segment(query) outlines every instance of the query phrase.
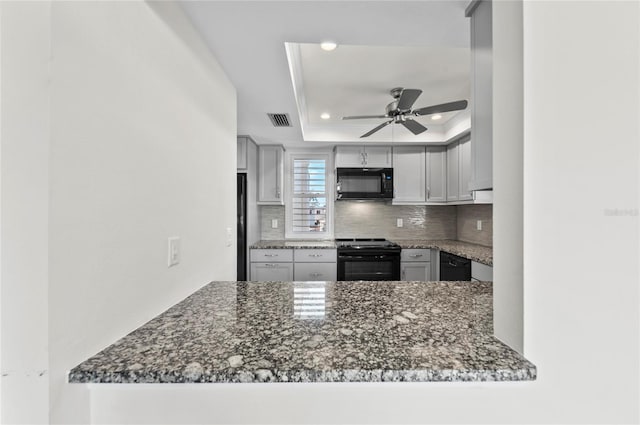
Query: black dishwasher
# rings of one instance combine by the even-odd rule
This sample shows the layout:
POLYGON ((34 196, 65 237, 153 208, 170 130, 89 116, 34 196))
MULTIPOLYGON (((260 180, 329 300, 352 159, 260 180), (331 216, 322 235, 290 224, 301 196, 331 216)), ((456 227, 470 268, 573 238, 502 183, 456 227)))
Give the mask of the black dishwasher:
POLYGON ((440 254, 440 281, 471 281, 471 262, 472 261, 456 255, 441 251, 440 254))

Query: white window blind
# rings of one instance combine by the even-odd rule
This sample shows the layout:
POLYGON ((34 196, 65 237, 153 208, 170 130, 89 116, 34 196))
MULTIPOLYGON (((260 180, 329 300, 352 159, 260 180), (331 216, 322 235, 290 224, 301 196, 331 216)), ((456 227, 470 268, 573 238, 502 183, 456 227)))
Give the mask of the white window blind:
POLYGON ((327 231, 327 204, 326 159, 293 159, 292 204, 292 229, 294 233, 318 233, 327 231))

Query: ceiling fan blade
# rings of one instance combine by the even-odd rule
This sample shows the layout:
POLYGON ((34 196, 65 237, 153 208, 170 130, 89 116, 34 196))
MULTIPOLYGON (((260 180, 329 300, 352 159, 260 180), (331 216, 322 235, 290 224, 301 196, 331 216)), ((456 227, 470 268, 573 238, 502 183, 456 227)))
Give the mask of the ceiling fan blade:
POLYGON ((366 115, 364 116, 348 116, 340 118, 343 120, 362 119, 371 119, 378 118, 376 119, 384 118, 388 118, 388 116, 386 115, 366 115))
POLYGON ((397 109, 404 111, 406 110, 410 110, 413 105, 422 92, 422 90, 416 89, 404 89, 399 97, 398 102, 397 109))
POLYGON ((393 122, 393 120, 390 120, 378 126, 366 133, 359 137, 362 138, 367 137, 378 131, 393 122))
POLYGON ((459 110, 463 110, 467 107, 468 103, 465 99, 458 101, 436 105, 426 107, 414 110, 412 114, 419 116, 434 114, 459 110))
POLYGON ((416 121, 409 119, 405 121, 402 121, 401 124, 407 128, 409 130, 415 135, 417 135, 427 130, 427 128, 421 124, 416 121))

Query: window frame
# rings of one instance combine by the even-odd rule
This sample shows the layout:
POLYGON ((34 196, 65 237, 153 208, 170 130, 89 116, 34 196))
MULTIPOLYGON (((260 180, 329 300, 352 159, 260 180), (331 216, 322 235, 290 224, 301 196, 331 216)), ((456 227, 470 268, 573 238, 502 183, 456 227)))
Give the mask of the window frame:
POLYGON ((333 156, 332 152, 320 151, 298 150, 290 151, 285 151, 285 185, 286 189, 285 208, 285 239, 334 239, 334 220, 335 176, 333 156), (293 185, 294 178, 293 173, 293 164, 294 160, 308 160, 320 159, 325 160, 325 175, 326 183, 325 187, 327 204, 326 209, 326 230, 323 232, 293 232, 293 200, 294 198, 293 185))

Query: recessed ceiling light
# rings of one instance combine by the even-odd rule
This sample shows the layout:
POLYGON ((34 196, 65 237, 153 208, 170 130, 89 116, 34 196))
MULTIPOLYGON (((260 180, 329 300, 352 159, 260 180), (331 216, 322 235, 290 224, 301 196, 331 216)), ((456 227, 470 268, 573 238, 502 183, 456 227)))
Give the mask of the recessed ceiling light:
POLYGON ((438 120, 442 118, 442 115, 438 114, 436 114, 432 116, 431 119, 434 120, 438 120))
POLYGON ((323 112, 325 113, 322 113, 320 117, 322 118, 320 119, 327 120, 331 118, 329 117, 331 117, 329 113, 323 112))
POLYGON ((321 48, 326 51, 331 51, 336 49, 337 48, 337 44, 335 42, 327 41, 326 42, 322 42, 320 45, 321 48))

